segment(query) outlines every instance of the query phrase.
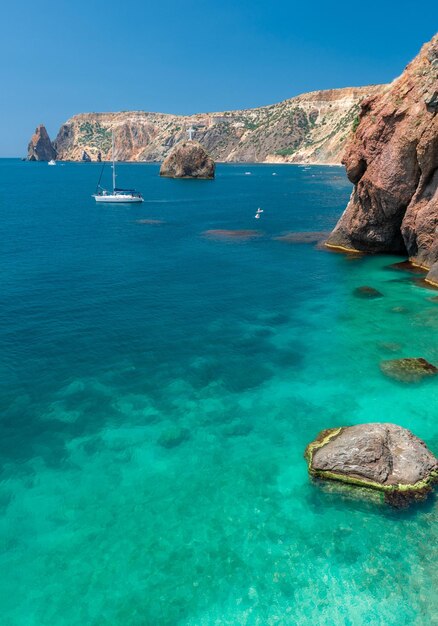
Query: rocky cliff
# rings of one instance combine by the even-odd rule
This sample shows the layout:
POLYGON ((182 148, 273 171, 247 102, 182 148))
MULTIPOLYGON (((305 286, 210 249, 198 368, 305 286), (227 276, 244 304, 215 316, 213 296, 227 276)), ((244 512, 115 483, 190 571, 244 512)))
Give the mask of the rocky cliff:
POLYGON ((160 176, 174 178, 191 178, 212 179, 215 175, 215 164, 213 160, 207 152, 198 142, 191 140, 187 140, 179 143, 173 148, 162 164, 160 170, 160 176))
POLYGON ((430 42, 424 45, 419 54, 387 89, 362 101, 356 131, 347 146, 343 160, 349 179, 355 184, 349 204, 326 244, 333 247, 371 252, 391 252, 407 254, 411 261, 429 270, 427 280, 438 284, 438 34, 430 42))
POLYGON ((49 161, 56 158, 56 151, 51 142, 46 129, 44 125, 39 125, 36 129, 28 145, 28 154, 27 159, 31 161, 49 161))
POLYGON ((193 139, 199 142, 209 153, 215 161, 230 162, 285 162, 340 163, 342 152, 358 115, 360 102, 367 96, 380 93, 382 86, 361 87, 312 92, 269 106, 253 109, 200 114, 188 116, 141 112, 99 113, 82 114, 74 116, 61 127, 54 144, 60 160, 80 160, 84 150, 95 161, 100 151, 103 160, 110 158, 111 142, 111 131, 114 130, 118 159, 130 161, 162 161, 175 144, 186 138, 186 132, 189 127, 194 127, 193 139))

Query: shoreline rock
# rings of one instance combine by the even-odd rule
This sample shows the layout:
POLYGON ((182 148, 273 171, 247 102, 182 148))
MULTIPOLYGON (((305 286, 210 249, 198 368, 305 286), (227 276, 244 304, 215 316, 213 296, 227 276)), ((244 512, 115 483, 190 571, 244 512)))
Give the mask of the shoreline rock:
POLYGON ((408 65, 403 74, 381 93, 363 100, 358 119, 359 123, 342 159, 354 188, 348 205, 327 241, 327 247, 344 251, 362 251, 370 253, 388 253, 407 254, 411 262, 429 271, 425 280, 438 286, 438 119, 435 94, 438 82, 438 34, 421 49, 417 57, 408 65))
POLYGON ((337 481, 353 486, 364 487, 382 492, 386 502, 398 507, 408 505, 411 501, 424 499, 432 489, 432 485, 438 480, 438 460, 421 440, 408 430, 397 425, 389 423, 369 423, 355 426, 334 428, 320 432, 316 439, 307 446, 305 452, 309 473, 314 478, 337 481))

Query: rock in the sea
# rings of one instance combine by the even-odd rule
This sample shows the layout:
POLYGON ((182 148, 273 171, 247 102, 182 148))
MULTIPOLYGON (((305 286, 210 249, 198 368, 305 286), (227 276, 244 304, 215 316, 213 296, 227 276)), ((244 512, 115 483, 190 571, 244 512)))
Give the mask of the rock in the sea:
POLYGON ((215 175, 215 164, 213 160, 204 148, 198 142, 191 140, 187 140, 179 143, 174 147, 162 163, 160 170, 160 176, 174 178, 191 178, 212 179, 215 175))
POLYGON ((407 254, 410 260, 430 271, 426 280, 438 284, 438 118, 436 112, 436 94, 438 82, 438 34, 431 41, 423 46, 419 54, 384 92, 366 99, 362 102, 358 126, 346 149, 343 159, 348 176, 354 187, 348 206, 326 244, 334 248, 372 252, 387 252, 407 254))
POLYGON ((406 358, 394 359, 383 361, 380 365, 381 370, 385 375, 401 382, 418 382, 425 378, 436 375, 438 372, 438 368, 423 358, 420 357, 416 358, 406 358))
POLYGON ((84 150, 82 153, 81 160, 84 162, 91 162, 91 158, 89 154, 84 150))
POLYGON ((438 460, 421 440, 408 430, 397 425, 389 423, 370 423, 347 427, 343 427, 322 431, 314 441, 307 446, 305 454, 310 474, 316 478, 341 481, 341 482, 382 491, 387 501, 398 506, 406 504, 412 500, 421 499, 431 490, 431 486, 438 478, 438 460))
POLYGON ((28 145, 28 153, 27 160, 32 161, 49 161, 56 158, 57 154, 54 148, 44 125, 39 125, 36 129, 28 145))
POLYGON ((179 426, 172 426, 162 432, 158 439, 157 443, 161 446, 168 449, 173 448, 178 446, 182 443, 190 438, 190 434, 188 430, 179 426))
POLYGON ((355 289, 353 293, 356 297, 367 299, 374 299, 383 297, 383 294, 375 288, 368 286, 360 286, 355 289))

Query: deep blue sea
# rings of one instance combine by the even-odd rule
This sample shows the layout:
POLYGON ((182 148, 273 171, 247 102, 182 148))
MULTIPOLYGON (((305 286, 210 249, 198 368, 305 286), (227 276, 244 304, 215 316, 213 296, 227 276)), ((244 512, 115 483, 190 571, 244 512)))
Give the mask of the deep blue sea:
POLYGON ((139 187, 147 200, 141 205, 97 205, 91 196, 99 175, 99 164, 44 164, 0 159, 0 472, 0 621, 2 626, 298 626, 438 625, 437 499, 407 511, 396 511, 376 502, 359 500, 330 486, 323 488, 310 482, 302 452, 321 429, 370 421, 391 421, 411 429, 438 454, 437 381, 405 386, 385 378, 378 368, 381 359, 420 355, 438 364, 438 303, 430 299, 437 295, 407 274, 387 267, 398 257, 353 258, 318 249, 314 244, 287 243, 277 238, 287 232, 330 231, 347 203, 351 188, 342 168, 268 165, 219 165, 215 181, 160 180, 156 164, 120 164, 118 184, 139 187), (355 297, 353 289, 364 284, 379 289, 384 297, 372 301, 355 297), (209 231, 255 230, 245 237, 209 231), (253 219, 257 206, 265 209, 260 220, 253 219))

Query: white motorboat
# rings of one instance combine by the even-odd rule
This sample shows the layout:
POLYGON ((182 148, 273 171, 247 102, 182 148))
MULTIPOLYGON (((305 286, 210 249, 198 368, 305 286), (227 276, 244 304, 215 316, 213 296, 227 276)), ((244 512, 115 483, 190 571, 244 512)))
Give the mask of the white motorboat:
POLYGON ((52 166, 56 165, 56 161, 52 159, 48 162, 48 165, 52 166))
POLYGON ((114 152, 114 133, 112 133, 112 184, 112 191, 109 191, 103 188, 100 184, 105 164, 103 164, 98 184, 97 185, 96 192, 93 196, 97 202, 110 203, 136 203, 143 202, 144 200, 140 192, 133 189, 125 189, 116 187, 116 170, 114 152))

